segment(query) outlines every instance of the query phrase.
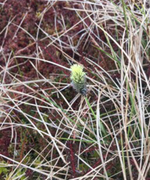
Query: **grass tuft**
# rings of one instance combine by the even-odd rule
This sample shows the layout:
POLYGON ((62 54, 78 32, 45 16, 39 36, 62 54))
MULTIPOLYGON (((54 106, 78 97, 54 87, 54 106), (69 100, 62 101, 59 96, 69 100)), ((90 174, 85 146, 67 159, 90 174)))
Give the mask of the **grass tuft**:
POLYGON ((0 29, 0 147, 0 179, 19 179, 23 180, 27 179, 38 180, 42 179, 49 180, 115 180, 119 179, 128 180, 148 180, 150 176, 150 82, 150 17, 149 2, 145 0, 129 1, 105 0, 98 1, 92 0, 77 1, 69 0, 46 1, 40 0, 31 1, 25 0, 0 1, 0 14, 1 18, 0 29))

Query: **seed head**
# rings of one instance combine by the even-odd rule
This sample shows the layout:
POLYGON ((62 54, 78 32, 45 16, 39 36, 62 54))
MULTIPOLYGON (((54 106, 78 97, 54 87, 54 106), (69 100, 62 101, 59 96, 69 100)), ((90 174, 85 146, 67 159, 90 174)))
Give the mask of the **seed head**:
POLYGON ((83 73, 83 66, 78 64, 75 64, 71 66, 71 77, 70 77, 72 81, 73 88, 78 92, 84 95, 85 95, 87 90, 86 87, 86 80, 85 75, 86 75, 84 71, 83 73))

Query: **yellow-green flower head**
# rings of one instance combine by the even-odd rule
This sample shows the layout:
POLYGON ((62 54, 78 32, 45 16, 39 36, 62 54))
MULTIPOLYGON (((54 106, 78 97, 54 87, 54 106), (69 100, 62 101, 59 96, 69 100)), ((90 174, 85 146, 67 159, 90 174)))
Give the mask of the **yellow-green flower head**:
POLYGON ((84 95, 86 94, 86 80, 85 75, 86 75, 84 71, 83 73, 83 66, 78 64, 75 64, 71 66, 71 77, 70 77, 72 81, 72 84, 75 90, 80 93, 84 95))
POLYGON ((83 66, 81 65, 75 64, 71 66, 71 80, 77 83, 83 83, 85 80, 85 73, 83 71, 83 66))

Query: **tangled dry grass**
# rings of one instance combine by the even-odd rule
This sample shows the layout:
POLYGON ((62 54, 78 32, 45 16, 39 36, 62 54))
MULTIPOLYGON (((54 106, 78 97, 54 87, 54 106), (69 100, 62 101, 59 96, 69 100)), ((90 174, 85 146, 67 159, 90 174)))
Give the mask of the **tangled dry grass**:
POLYGON ((40 180, 65 180, 150 180, 150 72, 150 5, 148 0, 127 1, 121 0, 80 0, 76 1, 70 0, 0 0, 0 148, 0 179, 13 180, 19 179, 40 180), (70 85, 70 65, 79 63, 83 65, 86 73, 88 91, 86 97, 74 91, 70 85))

